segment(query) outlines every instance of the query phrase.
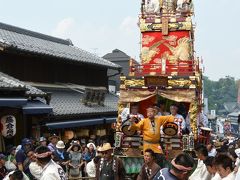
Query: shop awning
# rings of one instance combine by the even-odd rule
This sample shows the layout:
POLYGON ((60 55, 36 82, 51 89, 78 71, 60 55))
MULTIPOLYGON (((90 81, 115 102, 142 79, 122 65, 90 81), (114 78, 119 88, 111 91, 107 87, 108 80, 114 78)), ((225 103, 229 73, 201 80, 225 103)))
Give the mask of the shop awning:
POLYGON ((116 122, 116 117, 112 117, 110 118, 103 118, 89 119, 73 120, 69 121, 57 122, 48 123, 44 124, 49 128, 52 129, 56 129, 71 128, 84 126, 99 125, 106 123, 108 124, 111 123, 116 122))
POLYGON ((116 122, 117 117, 114 117, 110 118, 105 118, 105 121, 107 124, 116 122))
POLYGON ((52 113, 52 107, 48 105, 43 103, 43 102, 36 100, 34 101, 28 101, 27 104, 26 104, 22 106, 23 114, 48 114, 52 113))
POLYGON ((23 98, 0 98, 0 107, 16 107, 25 105, 27 103, 27 99, 23 98))

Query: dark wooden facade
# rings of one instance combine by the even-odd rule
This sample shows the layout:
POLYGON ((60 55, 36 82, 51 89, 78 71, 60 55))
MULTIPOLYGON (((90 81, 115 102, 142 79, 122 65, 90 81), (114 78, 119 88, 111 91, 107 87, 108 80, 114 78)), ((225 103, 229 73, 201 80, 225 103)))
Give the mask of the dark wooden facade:
POLYGON ((84 85, 89 86, 102 86, 107 87, 108 85, 107 68, 99 66, 87 64, 82 64, 60 60, 56 58, 51 58, 43 56, 33 56, 21 54, 16 54, 4 53, 0 52, 0 71, 15 77, 23 81, 35 82, 46 83, 71 83, 84 85))

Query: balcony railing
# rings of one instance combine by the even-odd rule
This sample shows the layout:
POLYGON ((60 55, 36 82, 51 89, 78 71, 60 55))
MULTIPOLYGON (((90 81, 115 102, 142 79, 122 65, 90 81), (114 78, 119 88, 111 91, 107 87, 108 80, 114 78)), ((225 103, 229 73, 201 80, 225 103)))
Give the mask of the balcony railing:
POLYGON ((144 76, 149 76, 147 75, 155 76, 153 75, 160 76, 191 76, 196 74, 194 73, 199 71, 199 65, 198 61, 194 61, 196 60, 192 61, 178 61, 175 63, 171 63, 162 61, 161 63, 155 64, 148 64, 134 65, 130 66, 129 73, 130 76, 137 76, 135 77, 144 76))

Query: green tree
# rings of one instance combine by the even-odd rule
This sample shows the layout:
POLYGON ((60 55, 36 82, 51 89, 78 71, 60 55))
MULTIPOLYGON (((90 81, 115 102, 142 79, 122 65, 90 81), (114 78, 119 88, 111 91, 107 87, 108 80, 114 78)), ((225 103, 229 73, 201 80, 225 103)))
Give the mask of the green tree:
POLYGON ((237 90, 238 84, 233 77, 227 76, 225 78, 221 78, 217 81, 213 81, 208 78, 209 77, 204 77, 204 96, 208 98, 209 105, 209 109, 216 109, 217 111, 224 108, 223 105, 223 103, 228 102, 237 102, 237 90))

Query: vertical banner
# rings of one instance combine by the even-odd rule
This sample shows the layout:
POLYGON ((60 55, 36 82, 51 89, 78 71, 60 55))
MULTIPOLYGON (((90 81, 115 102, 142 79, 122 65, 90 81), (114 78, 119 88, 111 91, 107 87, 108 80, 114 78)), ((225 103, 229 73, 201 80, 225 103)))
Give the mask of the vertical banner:
POLYGON ((1 119, 2 129, 2 135, 7 138, 12 138, 16 133, 16 118, 14 116, 10 115, 5 115, 7 116, 3 116, 1 119))

